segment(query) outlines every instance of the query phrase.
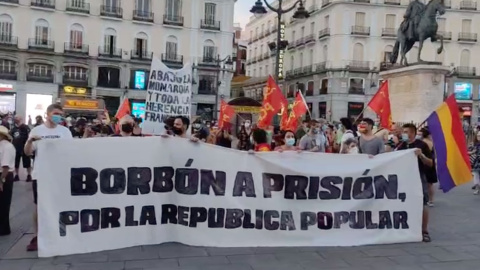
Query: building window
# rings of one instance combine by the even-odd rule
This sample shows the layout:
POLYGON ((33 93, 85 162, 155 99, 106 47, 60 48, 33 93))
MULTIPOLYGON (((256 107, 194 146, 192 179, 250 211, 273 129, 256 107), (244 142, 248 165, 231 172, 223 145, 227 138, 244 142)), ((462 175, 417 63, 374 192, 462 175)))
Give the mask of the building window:
POLYGON ((116 50, 116 39, 117 37, 116 30, 112 29, 113 28, 109 28, 105 30, 104 42, 103 53, 114 55, 116 50))
POLYGON ((209 25, 215 25, 216 15, 216 4, 214 3, 205 3, 205 23, 209 25))
POLYGON ((326 78, 321 80, 320 89, 320 94, 328 94, 328 78, 327 80, 326 78))
POLYGON ((364 93, 364 79, 362 78, 350 78, 349 83, 349 94, 358 94, 363 95, 364 93))
POLYGON ((262 77, 263 75, 263 69, 261 66, 259 69, 259 77, 262 77))
POLYGON ((99 67, 98 70, 98 77, 97 86, 101 87, 114 88, 120 88, 120 69, 118 68, 106 67, 99 67))
POLYGON ((167 59, 176 59, 177 55, 177 43, 172 41, 167 41, 166 44, 166 51, 167 59))
POLYGON ((70 48, 73 49, 82 49, 83 45, 83 28, 82 26, 78 24, 73 24, 70 33, 70 48))
POLYGON ((181 16, 182 5, 182 1, 180 0, 166 0, 166 14, 168 19, 174 21, 178 21, 179 17, 181 16))
POLYGON ((151 4, 150 0, 136 0, 136 10, 137 10, 139 15, 145 14, 145 15, 149 13, 151 10, 151 4))
POLYGON ((217 49, 211 40, 207 41, 203 48, 203 58, 204 62, 212 62, 215 60, 217 52, 217 49))
POLYGON ((3 42, 11 42, 12 38, 12 33, 13 21, 11 17, 9 15, 3 14, 4 15, 0 15, 0 43, 3 42))
POLYGON ((308 84, 307 85, 306 96, 313 96, 314 94, 314 81, 310 81, 306 83, 308 84))
POLYGON ((196 115, 198 115, 202 118, 200 119, 209 120, 213 120, 214 108, 214 104, 206 104, 198 103, 197 106, 196 115))
POLYGON ((355 119, 362 118, 363 116, 364 107, 364 103, 358 102, 348 102, 347 114, 348 118, 352 119, 353 122, 355 119))
POLYGON ((65 81, 70 82, 84 82, 88 81, 88 71, 86 68, 75 66, 68 66, 64 67, 64 75, 63 79, 65 84, 65 81))
POLYGON ((27 81, 33 81, 46 82, 53 83, 54 79, 53 71, 53 67, 52 65, 42 64, 29 64, 28 69, 27 77, 27 81))
POLYGON ((198 94, 203 94, 208 95, 215 94, 216 92, 216 78, 215 76, 207 75, 199 75, 199 81, 198 94))
POLYGON ((146 90, 148 85, 149 70, 131 70, 130 83, 130 89, 142 90, 146 90))
POLYGON ((144 33, 139 33, 135 39, 134 50, 134 56, 136 57, 143 58, 147 58, 148 54, 147 48, 148 50, 147 44, 148 38, 146 34, 144 33))
POLYGON ((1 59, 0 62, 0 73, 11 73, 15 72, 16 66, 16 62, 14 61, 9 60, 5 59, 1 59))
POLYGON ((47 21, 42 19, 38 19, 35 25, 35 45, 43 45, 48 46, 49 44, 49 33, 50 35, 49 29, 49 25, 47 21))
POLYGON ((318 109, 319 107, 319 117, 323 119, 326 119, 327 113, 327 106, 326 102, 319 102, 318 109))
POLYGON ((287 97, 288 98, 293 98, 295 94, 295 84, 290 84, 288 88, 287 97))

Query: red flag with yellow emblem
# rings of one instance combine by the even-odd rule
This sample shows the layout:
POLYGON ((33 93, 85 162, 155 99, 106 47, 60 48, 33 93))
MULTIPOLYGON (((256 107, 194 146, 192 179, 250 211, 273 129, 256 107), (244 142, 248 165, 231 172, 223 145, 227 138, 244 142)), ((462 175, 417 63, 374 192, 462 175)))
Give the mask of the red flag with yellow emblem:
POLYGON ((272 76, 268 76, 267 85, 264 91, 264 96, 259 118, 257 125, 260 128, 264 129, 268 127, 276 113, 278 113, 283 107, 287 108, 288 104, 288 101, 282 93, 278 86, 275 82, 272 76))
POLYGON ((280 129, 282 130, 286 130, 288 129, 289 115, 288 110, 288 106, 286 106, 282 108, 281 115, 280 129))
POLYGON ((218 125, 219 129, 226 128, 230 125, 231 121, 231 120, 235 114, 235 111, 233 107, 229 105, 222 99, 221 101, 221 105, 220 112, 219 121, 218 125))
POLYGON ((392 119, 390 102, 389 95, 388 84, 388 80, 385 80, 380 87, 376 94, 372 98, 368 105, 368 107, 378 115, 380 119, 380 126, 386 129, 391 130, 392 126, 392 119))
POLYGON ((292 105, 292 108, 289 117, 287 130, 295 131, 297 129, 298 123, 302 116, 306 114, 308 111, 308 107, 302 94, 300 91, 298 91, 295 99, 292 105))

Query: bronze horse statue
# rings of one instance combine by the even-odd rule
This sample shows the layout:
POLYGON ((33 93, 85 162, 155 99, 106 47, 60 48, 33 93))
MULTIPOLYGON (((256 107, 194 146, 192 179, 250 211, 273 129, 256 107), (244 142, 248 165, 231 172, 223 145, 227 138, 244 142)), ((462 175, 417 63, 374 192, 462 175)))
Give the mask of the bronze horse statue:
POLYGON ((443 36, 438 34, 437 35, 438 25, 436 20, 437 14, 443 15, 445 12, 444 0, 430 0, 423 10, 420 10, 420 20, 415 30, 413 28, 414 38, 408 38, 406 34, 406 27, 407 21, 403 21, 397 32, 397 39, 394 46, 390 61, 394 65, 397 61, 399 52, 400 50, 401 56, 400 65, 408 66, 406 55, 418 40, 419 46, 417 60, 418 63, 425 62, 420 58, 423 47, 423 44, 426 39, 430 38, 431 42, 434 42, 440 39, 441 45, 437 50, 437 54, 441 54, 443 50, 443 36))

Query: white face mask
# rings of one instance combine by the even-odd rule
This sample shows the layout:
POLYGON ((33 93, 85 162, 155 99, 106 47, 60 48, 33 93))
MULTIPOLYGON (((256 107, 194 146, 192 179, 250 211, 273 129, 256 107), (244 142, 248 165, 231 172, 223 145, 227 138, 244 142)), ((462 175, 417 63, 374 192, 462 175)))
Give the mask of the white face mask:
POLYGON ((358 147, 353 147, 349 150, 349 154, 358 154, 358 147))

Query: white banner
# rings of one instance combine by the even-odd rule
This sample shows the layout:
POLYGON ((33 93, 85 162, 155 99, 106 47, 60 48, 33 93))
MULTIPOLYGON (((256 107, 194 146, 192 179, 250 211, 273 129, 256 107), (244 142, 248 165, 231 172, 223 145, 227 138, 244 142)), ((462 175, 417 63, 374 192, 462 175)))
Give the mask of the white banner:
POLYGON ((417 161, 413 151, 398 151, 377 156, 371 159, 364 155, 350 155, 286 152, 269 152, 252 154, 177 138, 148 137, 144 138, 100 138, 69 141, 57 140, 40 141, 38 151, 42 152, 35 164, 38 171, 39 233, 39 257, 45 257, 92 252, 168 242, 179 242, 190 245, 224 247, 283 246, 348 246, 421 241, 422 190, 417 161))
POLYGON ((190 118, 191 114, 192 80, 192 69, 190 64, 185 64, 182 69, 177 70, 169 68, 160 61, 157 57, 153 57, 151 65, 150 74, 147 90, 145 109, 145 118, 142 127, 142 133, 146 134, 155 135, 165 134, 164 120, 172 116, 185 116, 190 118))

